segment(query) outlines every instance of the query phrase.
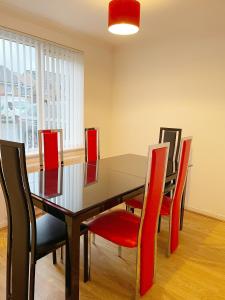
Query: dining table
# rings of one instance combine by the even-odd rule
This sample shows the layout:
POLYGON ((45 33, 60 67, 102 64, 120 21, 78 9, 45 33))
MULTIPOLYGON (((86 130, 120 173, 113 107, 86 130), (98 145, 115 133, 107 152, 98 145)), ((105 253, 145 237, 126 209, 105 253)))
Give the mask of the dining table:
MULTIPOLYGON (((86 163, 84 162, 64 166, 54 170, 44 170, 28 174, 30 189, 34 205, 46 212, 58 218, 66 223, 67 233, 67 254, 65 268, 65 299, 78 300, 79 296, 80 251, 80 224, 85 221, 103 212, 120 204, 129 198, 140 194, 144 192, 147 167, 147 157, 133 154, 125 154, 107 158, 99 159, 98 161, 86 163)), ((166 179, 167 183, 165 193, 170 191, 174 186, 174 181, 177 175, 173 168, 168 168, 166 179)))

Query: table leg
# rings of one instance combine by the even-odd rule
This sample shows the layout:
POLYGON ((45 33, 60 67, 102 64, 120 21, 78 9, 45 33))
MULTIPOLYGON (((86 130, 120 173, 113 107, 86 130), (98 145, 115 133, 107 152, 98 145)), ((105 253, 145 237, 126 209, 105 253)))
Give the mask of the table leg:
POLYGON ((66 293, 66 297, 64 297, 68 300, 78 300, 79 298, 79 280, 80 258, 80 222, 78 219, 67 216, 66 215, 67 232, 68 238, 67 236, 66 255, 66 266, 65 275, 66 289, 65 287, 66 293))

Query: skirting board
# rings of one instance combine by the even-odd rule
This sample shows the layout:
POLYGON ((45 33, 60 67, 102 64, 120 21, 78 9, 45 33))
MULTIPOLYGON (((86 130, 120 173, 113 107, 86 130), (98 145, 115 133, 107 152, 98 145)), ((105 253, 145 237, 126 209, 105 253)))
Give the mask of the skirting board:
POLYGON ((185 206, 185 210, 196 213, 200 215, 201 215, 215 219, 222 221, 225 221, 225 216, 216 214, 206 211, 199 209, 194 208, 189 206, 185 206))

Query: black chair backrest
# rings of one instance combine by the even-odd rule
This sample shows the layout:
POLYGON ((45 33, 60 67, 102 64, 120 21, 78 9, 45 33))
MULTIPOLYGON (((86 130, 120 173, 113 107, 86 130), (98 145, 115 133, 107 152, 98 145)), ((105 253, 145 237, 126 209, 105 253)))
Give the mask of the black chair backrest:
POLYGON ((183 129, 175 128, 160 127, 159 143, 171 142, 170 143, 170 145, 168 158, 167 175, 169 175, 177 170, 178 166, 178 159, 180 147, 182 130, 183 129))
POLYGON ((15 295, 17 299, 28 299, 29 273, 29 254, 30 248, 35 249, 36 241, 36 225, 34 209, 30 193, 27 175, 24 144, 8 141, 0 140, 0 180, 3 191, 7 209, 8 225, 8 254, 11 258, 11 270, 12 278, 11 276, 12 296, 15 295), (32 241, 30 246, 30 240, 31 230, 32 232, 32 241))

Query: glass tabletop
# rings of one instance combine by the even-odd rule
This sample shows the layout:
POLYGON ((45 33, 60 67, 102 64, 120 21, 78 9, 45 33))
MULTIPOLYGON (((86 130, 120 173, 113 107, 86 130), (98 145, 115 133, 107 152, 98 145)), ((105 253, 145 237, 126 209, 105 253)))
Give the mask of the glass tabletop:
POLYGON ((45 200, 47 200, 75 214, 85 209, 94 207, 100 203, 136 190, 144 186, 147 166, 147 158, 143 156, 128 154, 99 160, 95 163, 79 163, 52 170, 36 172, 28 174, 31 193, 45 200))
POLYGON ((146 177, 147 167, 147 157, 139 155, 131 154, 126 154, 124 155, 116 156, 98 160, 101 167, 107 168, 120 172, 126 173, 131 175, 145 178, 146 177))

